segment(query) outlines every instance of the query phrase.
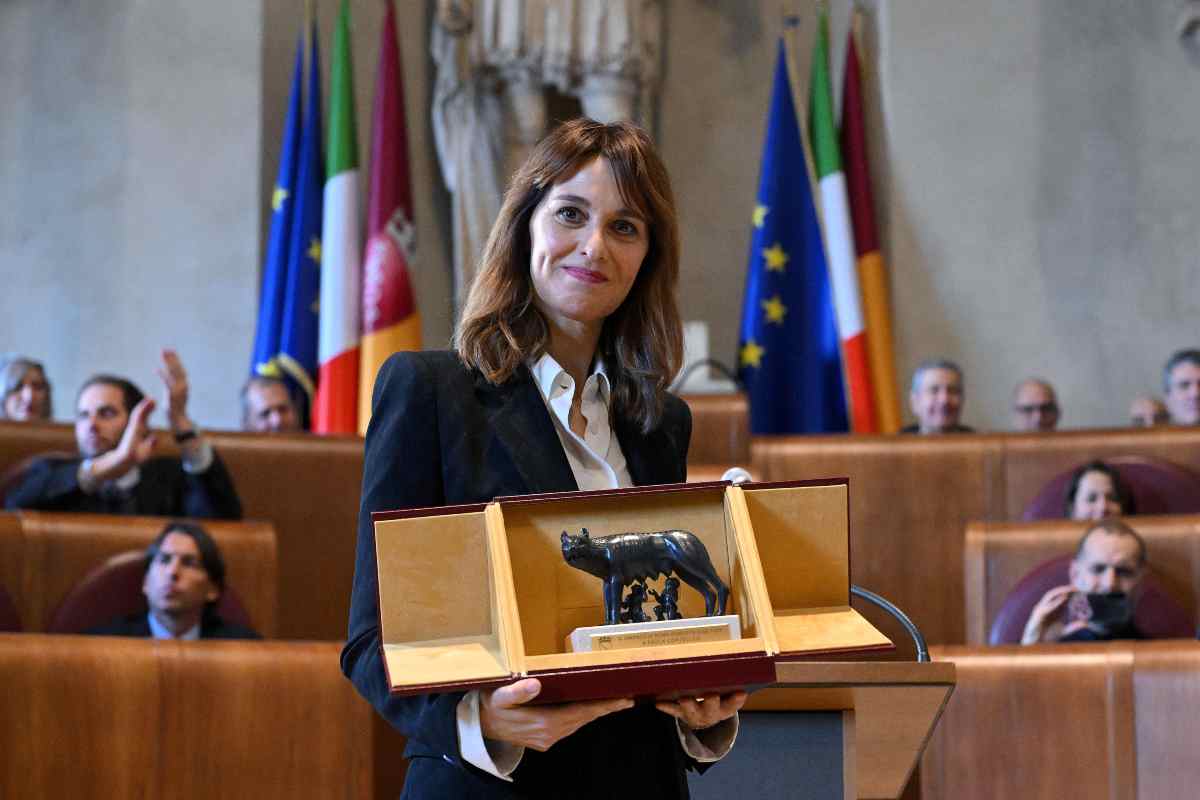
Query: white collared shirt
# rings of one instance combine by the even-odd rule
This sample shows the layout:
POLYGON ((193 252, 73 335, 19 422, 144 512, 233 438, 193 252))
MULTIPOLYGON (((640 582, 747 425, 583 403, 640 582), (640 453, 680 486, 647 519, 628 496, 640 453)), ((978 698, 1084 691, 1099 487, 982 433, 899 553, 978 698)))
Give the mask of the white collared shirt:
POLYGON ((148 612, 147 617, 152 638, 159 639, 200 640, 201 624, 197 624, 177 637, 173 635, 171 631, 157 620, 152 612, 148 612))
POLYGON ((579 489, 584 491, 628 487, 633 485, 624 454, 612 428, 610 413, 611 386, 602 360, 597 358, 594 370, 583 386, 580 411, 586 422, 584 437, 579 437, 570 427, 569 415, 576 391, 575 379, 548 353, 544 354, 529 365, 533 379, 548 409, 579 489))

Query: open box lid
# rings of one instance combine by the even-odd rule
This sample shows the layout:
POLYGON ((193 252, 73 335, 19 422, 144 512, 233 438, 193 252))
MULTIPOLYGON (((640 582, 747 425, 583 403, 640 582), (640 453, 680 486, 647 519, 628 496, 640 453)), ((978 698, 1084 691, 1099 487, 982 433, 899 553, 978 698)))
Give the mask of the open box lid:
MULTIPOLYGON (((889 642, 849 607, 846 486, 844 481, 814 487, 767 485, 742 489, 725 483, 673 485, 593 492, 573 492, 500 499, 489 504, 375 514, 382 649, 392 691, 403 694, 499 685, 529 674, 558 684, 562 699, 678 688, 723 687, 770 681, 776 656, 824 654, 891 646, 889 642), (731 589, 730 612, 741 617, 741 640, 583 653, 567 652, 564 642, 571 629, 603 621, 602 581, 563 562, 559 537, 565 529, 577 534, 583 526, 595 537, 621 532, 685 529, 702 539, 718 573, 731 589), (755 526, 767 531, 760 542, 755 526), (783 561, 764 566, 762 558, 783 561)), ((690 589, 679 597, 684 617, 703 616, 703 600, 690 589)))
POLYGON ((895 645, 850 605, 849 482, 845 477, 819 480, 770 483, 751 483, 729 487, 730 505, 740 522, 739 529, 752 531, 767 602, 772 611, 772 644, 780 660, 841 653, 891 650, 895 645))

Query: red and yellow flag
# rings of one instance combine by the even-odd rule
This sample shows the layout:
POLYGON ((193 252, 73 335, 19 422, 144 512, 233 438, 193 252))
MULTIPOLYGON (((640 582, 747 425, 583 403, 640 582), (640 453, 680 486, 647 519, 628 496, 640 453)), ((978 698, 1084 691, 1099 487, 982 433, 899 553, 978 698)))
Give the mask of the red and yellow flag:
POLYGON ((421 350, 421 328, 409 271, 415 261, 415 231, 413 219, 403 87, 393 4, 389 0, 381 36, 373 116, 367 234, 368 238, 364 253, 362 297, 362 335, 360 347, 358 430, 364 434, 370 419, 372 389, 378 371, 388 356, 397 350, 421 350))
POLYGON ((856 10, 847 46, 843 90, 841 141, 857 262, 858 281, 861 289, 871 387, 878 431, 884 433, 896 433, 900 427, 900 399, 895 367, 893 330, 888 275, 880 250, 874 217, 862 98, 861 75, 856 33, 861 13, 856 10))

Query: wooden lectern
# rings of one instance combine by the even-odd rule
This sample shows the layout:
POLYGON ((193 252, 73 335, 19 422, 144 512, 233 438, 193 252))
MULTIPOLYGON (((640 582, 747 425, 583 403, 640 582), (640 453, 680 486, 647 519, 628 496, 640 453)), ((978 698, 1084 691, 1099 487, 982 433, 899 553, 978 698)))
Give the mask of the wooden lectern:
POLYGON ((955 666, 951 663, 881 662, 778 662, 775 684, 752 694, 743 712, 737 744, 727 757, 703 776, 689 775, 691 795, 698 800, 728 800, 739 797, 844 800, 900 797, 955 686, 955 666))

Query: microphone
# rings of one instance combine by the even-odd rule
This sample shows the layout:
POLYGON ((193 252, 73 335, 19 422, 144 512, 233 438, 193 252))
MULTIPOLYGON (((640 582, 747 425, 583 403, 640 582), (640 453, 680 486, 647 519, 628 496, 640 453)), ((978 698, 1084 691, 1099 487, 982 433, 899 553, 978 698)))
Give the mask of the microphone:
POLYGON ((745 483, 754 481, 751 475, 744 467, 735 466, 725 471, 721 476, 721 480, 725 481, 729 481, 735 485, 739 485, 745 483))

